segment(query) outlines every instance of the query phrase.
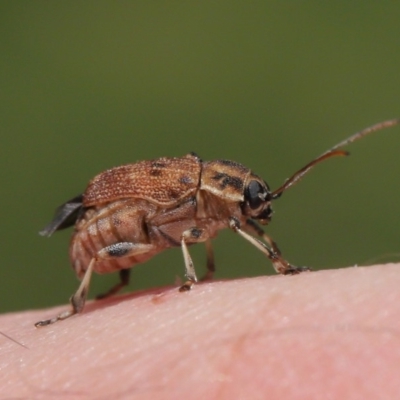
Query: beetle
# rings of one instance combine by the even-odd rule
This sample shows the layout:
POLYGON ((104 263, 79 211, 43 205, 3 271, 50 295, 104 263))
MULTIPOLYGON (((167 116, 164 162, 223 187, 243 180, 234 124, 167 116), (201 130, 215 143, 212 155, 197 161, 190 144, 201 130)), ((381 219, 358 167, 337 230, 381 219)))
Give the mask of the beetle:
POLYGON ((211 279, 215 268, 211 241, 221 229, 230 228, 252 244, 270 259, 276 272, 285 275, 296 274, 311 269, 292 265, 283 257, 277 245, 259 226, 268 224, 272 215, 271 202, 279 198, 285 190, 297 182, 318 163, 334 156, 345 156, 349 153, 339 149, 373 132, 396 125, 400 119, 394 119, 379 123, 356 133, 320 155, 291 176, 278 189, 271 191, 267 183, 248 168, 236 162, 227 160, 203 161, 194 152, 180 158, 161 158, 124 165, 107 170, 94 177, 89 183, 84 193, 69 200, 57 209, 54 219, 39 233, 44 236, 50 236, 56 231, 75 225, 70 245, 70 257, 73 268, 81 281, 80 286, 70 300, 71 308, 50 319, 39 321, 35 325, 40 328, 83 311, 93 270, 99 274, 119 271, 120 282, 99 298, 111 296, 128 284, 130 268, 149 259, 168 248, 181 247, 183 254, 187 281, 180 287, 180 291, 188 291, 198 279, 187 246, 205 241, 207 256, 207 273, 204 279, 211 279))

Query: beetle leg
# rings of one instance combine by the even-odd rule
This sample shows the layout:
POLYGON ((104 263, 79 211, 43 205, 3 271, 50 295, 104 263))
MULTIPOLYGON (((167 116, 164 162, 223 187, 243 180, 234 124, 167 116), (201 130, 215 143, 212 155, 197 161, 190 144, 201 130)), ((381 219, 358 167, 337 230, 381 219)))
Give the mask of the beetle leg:
POLYGON ((205 275, 201 278, 201 281, 205 281, 213 279, 213 276, 215 271, 214 254, 211 239, 207 239, 205 242, 206 251, 207 259, 207 271, 205 275))
POLYGON ((283 258, 281 252, 276 243, 271 237, 267 235, 264 231, 254 220, 248 219, 246 224, 244 228, 262 237, 265 242, 269 245, 273 252, 274 256, 280 260, 282 264, 286 266, 286 269, 282 272, 276 269, 276 272, 281 273, 285 275, 292 274, 296 274, 302 272, 312 270, 308 267, 299 267, 291 265, 290 263, 283 258))
POLYGON ((238 233, 265 254, 271 261, 276 272, 284 275, 297 274, 304 271, 308 271, 309 267, 298 267, 292 265, 282 257, 279 249, 275 242, 256 224, 252 221, 248 221, 244 228, 255 233, 260 236, 266 241, 270 248, 266 244, 255 238, 240 228, 240 222, 236 218, 232 217, 229 221, 231 229, 238 233))
POLYGON ((129 284, 130 273, 131 269, 121 269, 119 272, 120 280, 121 281, 109 289, 110 290, 104 293, 97 295, 96 298, 97 300, 104 299, 113 295, 120 291, 123 288, 129 284))
POLYGON ((55 317, 47 320, 43 320, 36 323, 35 324, 36 327, 41 327, 49 325, 54 323, 60 320, 63 320, 77 313, 81 312, 84 306, 89 287, 91 277, 96 258, 92 258, 82 280, 78 289, 74 295, 70 299, 70 301, 72 308, 69 310, 62 312, 55 317))
POLYGON ((191 289, 194 283, 198 281, 195 271, 193 262, 188 250, 187 242, 194 243, 204 241, 204 238, 202 238, 203 230, 196 227, 187 230, 182 233, 181 240, 181 246, 183 254, 185 265, 185 274, 188 280, 178 289, 182 292, 187 291, 191 289))
POLYGON ((123 242, 120 242, 107 246, 98 251, 97 256, 98 259, 107 260, 107 259, 120 258, 134 256, 139 254, 146 253, 154 249, 154 245, 148 244, 139 243, 123 242))
POLYGON ((261 227, 254 221, 250 219, 246 219, 246 224, 244 227, 245 230, 250 231, 254 234, 255 234, 263 238, 264 241, 268 243, 272 250, 276 255, 281 256, 281 252, 277 245, 272 239, 271 237, 267 235, 261 227))
POLYGON ((127 242, 121 242, 103 248, 92 258, 77 291, 70 299, 70 301, 72 308, 59 314, 55 317, 47 320, 38 321, 35 325, 36 327, 40 327, 48 325, 67 318, 82 311, 84 307, 94 266, 97 261, 122 257, 127 257, 147 252, 153 249, 154 245, 144 244, 139 244, 127 242))
MULTIPOLYGON (((108 246, 102 249, 98 252, 97 258, 103 260, 122 257, 127 257, 136 255, 150 251, 153 247, 153 245, 137 243, 125 242, 121 242, 108 246)), ((120 282, 115 285, 107 292, 103 294, 96 296, 96 299, 103 299, 113 295, 129 284, 130 269, 121 269, 119 272, 120 278, 120 282)))

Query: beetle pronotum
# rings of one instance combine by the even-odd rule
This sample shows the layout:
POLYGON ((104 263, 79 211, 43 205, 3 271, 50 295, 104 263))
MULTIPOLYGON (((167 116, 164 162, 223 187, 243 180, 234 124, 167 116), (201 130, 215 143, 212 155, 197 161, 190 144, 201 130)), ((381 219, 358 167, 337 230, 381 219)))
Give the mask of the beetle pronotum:
POLYGON ((397 125, 400 119, 394 119, 379 123, 354 134, 322 154, 295 173, 276 190, 271 191, 266 182, 243 165, 232 161, 222 160, 203 162, 194 152, 180 158, 163 158, 115 167, 99 174, 90 181, 84 193, 68 201, 59 207, 52 222, 39 233, 44 236, 50 236, 56 231, 75 225, 70 247, 70 256, 73 267, 81 281, 79 288, 70 300, 72 308, 52 318, 37 322, 36 327, 45 326, 67 318, 82 311, 85 304, 92 272, 105 273, 119 271, 121 281, 100 298, 116 294, 123 286, 128 285, 130 268, 151 258, 156 254, 170 247, 182 247, 187 281, 181 286, 180 291, 189 290, 198 279, 187 245, 202 242, 206 244, 208 274, 205 278, 211 278, 215 269, 211 241, 221 229, 230 228, 256 247, 270 259, 276 272, 282 274, 296 274, 310 269, 306 267, 296 267, 283 258, 277 245, 262 229, 258 224, 267 225, 272 215, 271 202, 281 196, 284 191, 297 182, 316 164, 329 158, 349 154, 339 149, 375 131, 397 125), (262 241, 253 236, 259 236, 262 241))

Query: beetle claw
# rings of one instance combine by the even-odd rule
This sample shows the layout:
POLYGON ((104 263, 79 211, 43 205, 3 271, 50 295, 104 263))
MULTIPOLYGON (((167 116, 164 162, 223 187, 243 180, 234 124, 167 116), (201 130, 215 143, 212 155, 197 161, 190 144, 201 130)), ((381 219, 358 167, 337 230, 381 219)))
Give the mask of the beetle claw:
POLYGON ((185 282, 179 289, 180 292, 184 292, 189 291, 191 290, 194 284, 194 282, 190 280, 189 280, 185 282))
POLYGON ((300 267, 290 265, 290 267, 281 273, 283 273, 283 275, 296 275, 307 271, 311 271, 313 270, 309 267, 304 266, 300 267))

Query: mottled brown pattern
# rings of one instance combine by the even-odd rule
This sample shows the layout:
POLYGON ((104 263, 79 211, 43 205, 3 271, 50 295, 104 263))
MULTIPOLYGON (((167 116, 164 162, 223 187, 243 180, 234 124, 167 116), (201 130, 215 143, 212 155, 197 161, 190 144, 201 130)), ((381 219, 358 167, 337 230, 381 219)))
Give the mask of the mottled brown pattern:
POLYGON ((138 163, 121 166, 110 169, 96 176, 89 184, 84 194, 83 205, 87 207, 126 198, 141 198, 160 205, 169 205, 174 203, 178 200, 194 194, 197 189, 201 171, 201 164, 199 160, 193 156, 188 156, 180 158, 162 158, 155 160, 138 162, 138 163))

